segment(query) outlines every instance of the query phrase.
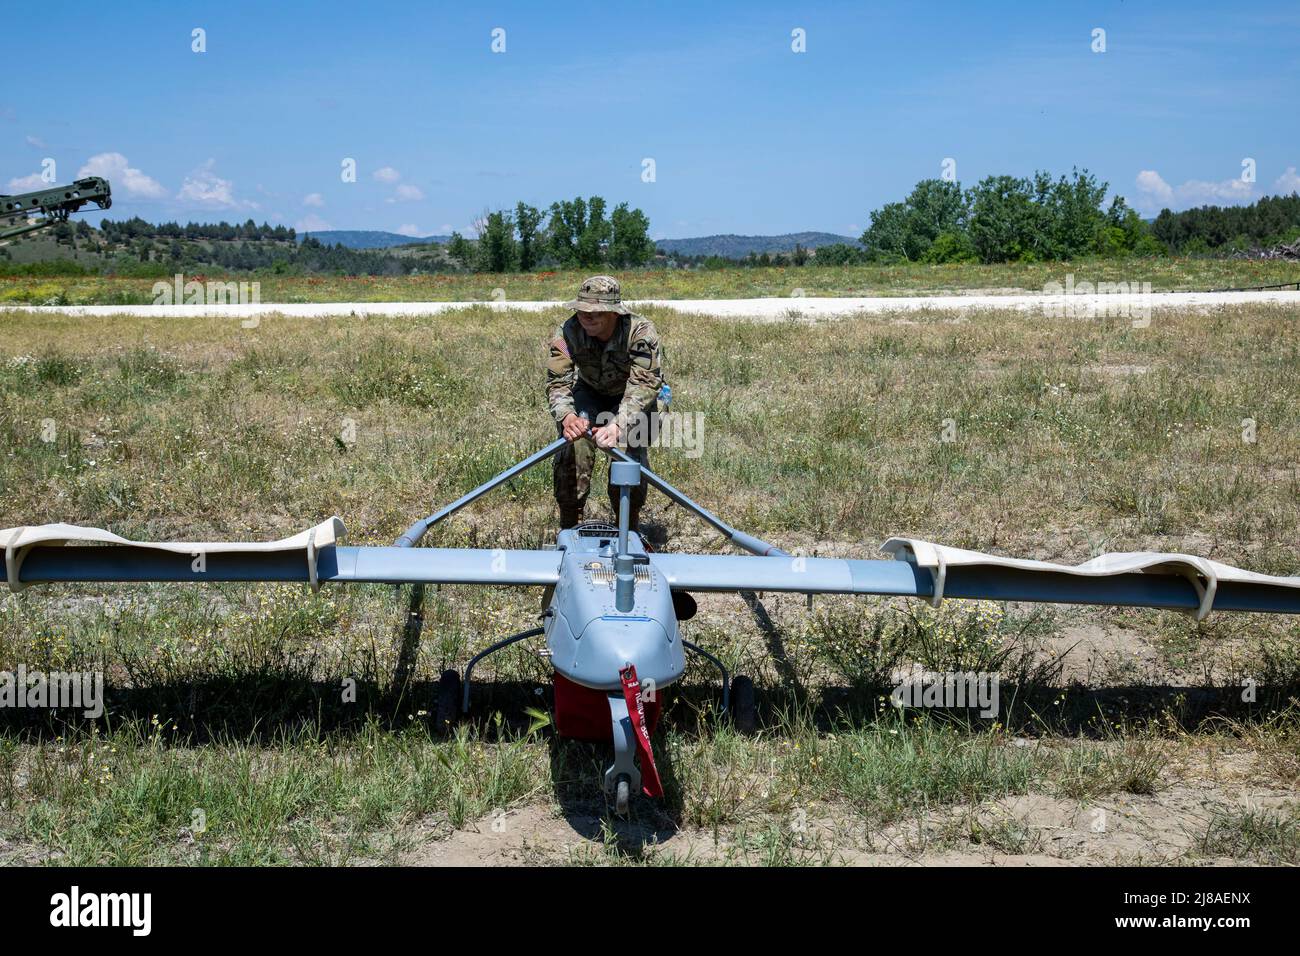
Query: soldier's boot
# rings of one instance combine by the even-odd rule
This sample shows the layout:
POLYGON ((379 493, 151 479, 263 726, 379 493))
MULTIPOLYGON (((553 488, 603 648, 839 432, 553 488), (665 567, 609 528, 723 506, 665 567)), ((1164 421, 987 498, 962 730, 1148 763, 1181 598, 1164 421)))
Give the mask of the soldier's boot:
POLYGON ((578 506, 570 506, 560 505, 560 525, 561 529, 566 529, 574 527, 581 523, 583 515, 583 508, 578 506))

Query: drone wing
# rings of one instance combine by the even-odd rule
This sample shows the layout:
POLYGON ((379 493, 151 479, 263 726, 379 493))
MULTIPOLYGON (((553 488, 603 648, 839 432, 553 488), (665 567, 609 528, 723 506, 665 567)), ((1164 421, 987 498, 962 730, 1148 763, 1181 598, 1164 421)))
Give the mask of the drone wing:
POLYGON ((340 518, 334 517, 291 537, 269 542, 144 542, 129 540, 102 529, 63 524, 56 524, 0 530, 0 548, 4 553, 6 578, 10 589, 17 592, 31 583, 61 581, 111 582, 180 581, 268 581, 308 582, 314 589, 324 582, 549 585, 558 581, 559 552, 551 550, 464 549, 373 547, 344 547, 337 543, 346 531, 340 518))
POLYGON ((1279 577, 1255 573, 1192 555, 1151 552, 1107 554, 1075 566, 984 554, 913 539, 891 538, 883 547, 895 560, 873 560, 790 557, 706 556, 655 554, 651 559, 675 590, 730 591, 738 590, 860 594, 925 598, 937 606, 945 597, 1013 601, 1156 607, 1192 611, 1201 619, 1213 610, 1300 613, 1300 577, 1279 577))

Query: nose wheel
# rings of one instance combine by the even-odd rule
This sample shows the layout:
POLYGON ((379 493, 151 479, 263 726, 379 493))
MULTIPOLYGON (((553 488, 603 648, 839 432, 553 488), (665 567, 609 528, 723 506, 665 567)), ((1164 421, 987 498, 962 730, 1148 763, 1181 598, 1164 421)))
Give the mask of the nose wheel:
POLYGON ((605 773, 604 786, 606 793, 614 799, 615 811, 618 816, 627 816, 633 786, 639 789, 641 785, 641 772, 636 762, 637 750, 635 732, 625 699, 621 693, 610 693, 608 697, 615 760, 605 773))

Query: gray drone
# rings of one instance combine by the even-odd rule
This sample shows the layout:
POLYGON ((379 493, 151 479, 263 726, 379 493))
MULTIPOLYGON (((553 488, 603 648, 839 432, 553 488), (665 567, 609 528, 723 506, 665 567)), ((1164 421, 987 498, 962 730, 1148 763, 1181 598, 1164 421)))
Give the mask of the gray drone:
POLYGON ((623 452, 610 448, 610 481, 620 492, 618 524, 589 523, 561 531, 552 550, 417 548, 429 528, 555 453, 566 441, 560 438, 407 530, 392 547, 342 546, 343 524, 338 517, 276 542, 138 542, 98 529, 57 523, 0 530, 7 583, 14 592, 39 582, 305 582, 311 585, 356 583, 538 586, 545 589, 542 624, 505 638, 469 660, 463 675, 451 669, 440 676, 436 714, 442 727, 468 709, 470 677, 482 658, 517 642, 544 635, 555 684, 554 727, 561 736, 613 743, 614 758, 602 781, 621 815, 634 791, 663 795, 649 740, 661 712, 662 692, 683 676, 687 652, 701 655, 722 674, 722 706, 740 725, 753 725, 753 684, 745 677, 731 677, 716 656, 684 640, 678 625, 696 612, 692 593, 744 591, 876 595, 925 599, 936 605, 947 598, 1134 606, 1185 610, 1201 619, 1214 610, 1300 614, 1300 578, 1262 575, 1192 555, 1149 552, 1107 554, 1075 566, 1003 557, 902 538, 886 541, 887 559, 841 559, 795 556, 725 523, 623 452), (643 478, 673 501, 693 512, 748 555, 651 553, 629 525, 629 493, 643 478))

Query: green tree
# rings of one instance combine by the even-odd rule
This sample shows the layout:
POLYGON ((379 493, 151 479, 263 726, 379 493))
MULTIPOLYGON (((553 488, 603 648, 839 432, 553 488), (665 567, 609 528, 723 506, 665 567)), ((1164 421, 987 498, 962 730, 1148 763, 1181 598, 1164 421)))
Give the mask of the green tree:
POLYGON ((515 270, 518 265, 518 249, 514 235, 514 222, 510 214, 504 211, 497 211, 486 214, 480 221, 479 226, 477 266, 482 272, 501 273, 515 270))
POLYGON ((846 243, 833 243, 816 248, 814 255, 814 261, 816 265, 836 266, 853 265, 862 261, 862 254, 860 250, 846 243))
POLYGON ((1027 179, 1003 175, 986 177, 970 191, 970 238, 980 260, 986 263, 1039 259, 1035 249, 1040 224, 1039 209, 1034 201, 1033 185, 1027 179))
POLYGON ((967 201, 958 182, 931 178, 918 182, 906 201, 911 217, 909 258, 920 259, 935 240, 944 232, 956 232, 964 230, 968 213, 967 201))
MULTIPOLYGON (((454 230, 447 244, 447 253, 449 258, 458 264, 461 268, 468 269, 473 268, 474 252, 473 245, 458 232, 454 230)), ((309 239, 303 243, 303 247, 307 247, 307 242, 312 242, 319 246, 318 242, 309 239)))
POLYGON ((871 213, 871 224, 861 238, 867 257, 879 261, 899 260, 920 261, 935 240, 943 233, 964 231, 968 214, 967 199, 958 183, 937 179, 919 181, 904 202, 889 204, 871 213))
POLYGON ((571 201, 559 201, 552 204, 547 233, 550 253, 559 265, 566 267, 576 266, 578 262, 577 246, 579 238, 586 228, 587 216, 586 202, 579 197, 571 201))
POLYGON ((584 267, 595 267, 604 263, 606 247, 612 237, 612 227, 605 215, 606 201, 601 197, 593 196, 587 201, 587 218, 585 226, 579 233, 576 250, 578 264, 584 267))
POLYGON ((968 231, 952 229, 940 233, 922 256, 921 261, 928 264, 937 264, 967 262, 978 262, 979 259, 968 231))
POLYGON ((895 202, 886 205, 870 213, 871 223, 860 239, 870 260, 883 262, 908 260, 910 225, 910 213, 905 203, 895 202))
POLYGON ((515 227, 518 233, 518 263, 521 271, 531 271, 537 264, 539 253, 537 237, 543 214, 537 209, 521 201, 516 204, 515 217, 515 227))
POLYGON ((649 237, 649 220, 640 209, 629 210, 625 201, 614 208, 610 218, 612 234, 607 257, 610 264, 617 268, 623 268, 643 265, 653 258, 655 251, 655 244, 649 237))
POLYGON ((1075 168, 1070 177, 1062 176, 1054 182, 1046 172, 1036 172, 1033 182, 1034 197, 1040 213, 1040 222, 1035 251, 1042 260, 1065 260, 1099 251, 1103 243, 1103 231, 1108 223, 1102 207, 1108 184, 1098 182, 1088 171, 1075 168))

